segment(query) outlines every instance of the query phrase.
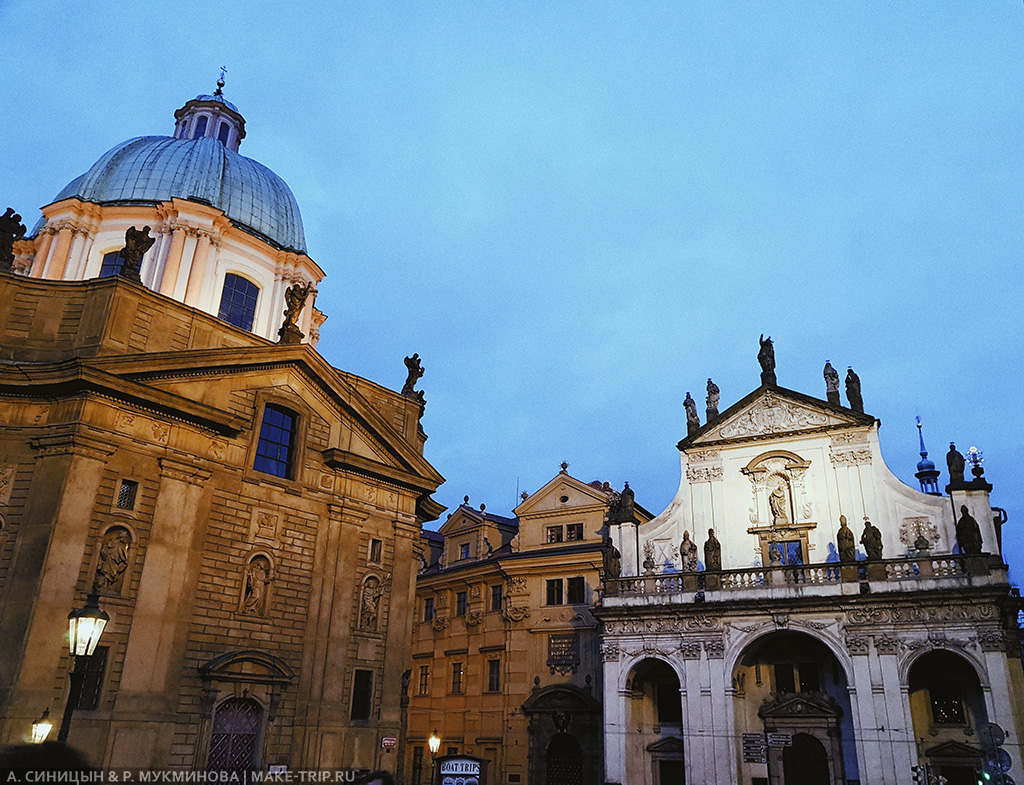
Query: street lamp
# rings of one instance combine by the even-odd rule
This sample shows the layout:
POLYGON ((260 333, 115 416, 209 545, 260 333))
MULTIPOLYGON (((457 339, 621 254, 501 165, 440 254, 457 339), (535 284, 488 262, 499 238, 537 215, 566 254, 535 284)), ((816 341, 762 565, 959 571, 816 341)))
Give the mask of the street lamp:
POLYGON ((32 743, 43 743, 52 729, 53 723, 49 718, 49 708, 46 708, 40 718, 31 724, 32 730, 31 739, 32 743))
POLYGON ((441 740, 437 733, 436 727, 428 740, 428 744, 432 757, 432 768, 431 781, 432 785, 436 782, 436 756, 441 744, 441 740))
POLYGON ((69 674, 70 686, 68 699, 65 708, 58 736, 58 742, 66 742, 69 734, 73 711, 80 699, 84 673, 75 667, 77 657, 88 657, 93 654, 103 630, 110 618, 99 606, 97 593, 89 593, 84 607, 69 613, 69 645, 71 656, 71 666, 69 674))

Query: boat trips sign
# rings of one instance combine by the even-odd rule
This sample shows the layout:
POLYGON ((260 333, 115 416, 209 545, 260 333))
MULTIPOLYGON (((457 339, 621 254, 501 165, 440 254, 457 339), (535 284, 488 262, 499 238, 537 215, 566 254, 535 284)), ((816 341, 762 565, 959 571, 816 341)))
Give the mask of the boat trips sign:
POLYGON ((483 761, 477 758, 466 756, 449 756, 438 760, 439 785, 485 785, 483 761))

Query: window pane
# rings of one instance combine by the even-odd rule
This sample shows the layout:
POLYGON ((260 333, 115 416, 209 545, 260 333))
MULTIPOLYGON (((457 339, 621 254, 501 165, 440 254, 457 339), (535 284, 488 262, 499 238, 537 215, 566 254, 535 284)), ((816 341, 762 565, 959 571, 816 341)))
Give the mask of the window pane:
POLYGON ((563 583, 561 579, 552 579, 546 581, 547 591, 547 605, 559 605, 563 604, 563 583))
POLYGON ((503 586, 500 584, 491 586, 491 611, 501 611, 503 602, 503 586))
POLYGON ((424 696, 429 694, 429 665, 420 666, 419 683, 419 695, 424 696))
POLYGON ((81 692, 75 708, 86 710, 94 710, 98 708, 100 696, 107 659, 108 647, 97 646, 92 656, 79 656, 75 658, 74 671, 85 674, 82 680, 81 692))
POLYGON ((364 670, 356 670, 354 674, 351 716, 352 720, 369 720, 371 711, 372 671, 364 670))
POLYGON ((566 541, 578 541, 583 539, 583 523, 575 523, 566 525, 566 541))
POLYGON ((548 543, 558 543, 563 541, 563 530, 561 526, 552 526, 547 528, 547 539, 548 543))
POLYGON ((207 129, 208 118, 205 116, 200 116, 197 121, 193 138, 199 138, 205 135, 206 127, 207 129))
POLYGON ((116 506, 121 509, 131 510, 134 509, 138 486, 137 482, 129 480, 122 480, 117 499, 116 506))
POLYGON ((290 474, 291 466, 292 447, 294 439, 295 415, 282 408, 268 403, 265 408, 254 464, 256 470, 279 477, 287 478, 290 474))
POLYGON ((434 598, 426 598, 424 601, 424 621, 431 621, 434 617, 434 598))
POLYGON ((568 595, 567 600, 569 604, 581 604, 585 602, 585 583, 583 577, 574 577, 568 579, 568 595))
POLYGON ((218 318, 244 330, 251 330, 254 318, 259 291, 259 287, 250 281, 240 276, 229 273, 225 278, 218 318))
POLYGON ((500 660, 488 660, 488 691, 492 692, 496 692, 500 690, 500 660))
POLYGON ((463 683, 463 664, 460 662, 455 662, 452 666, 452 693, 461 693, 463 690, 462 681, 463 683))
POLYGON ((120 255, 120 251, 114 251, 104 255, 99 273, 99 277, 109 277, 119 274, 123 264, 123 260, 120 255))
POLYGON ((230 132, 230 126, 225 122, 221 122, 218 132, 218 139, 223 145, 227 145, 228 140, 230 132))
POLYGON ((467 593, 465 592, 458 592, 457 595, 456 612, 456 616, 464 616, 468 610, 467 593))

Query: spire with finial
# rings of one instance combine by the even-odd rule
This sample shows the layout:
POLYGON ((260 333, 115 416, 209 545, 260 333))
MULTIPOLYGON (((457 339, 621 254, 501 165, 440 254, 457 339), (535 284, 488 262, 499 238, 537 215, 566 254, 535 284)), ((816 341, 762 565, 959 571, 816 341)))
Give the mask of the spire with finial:
POLYGON ((569 466, 569 462, 564 461, 560 464, 561 468, 560 474, 561 473, 567 473, 567 470, 569 466))
POLYGON ((932 495, 941 495, 938 486, 937 480, 940 472, 935 468, 935 464, 928 458, 928 454, 923 439, 923 433, 921 420, 918 416, 915 417, 919 435, 921 461, 917 465, 918 471, 914 474, 919 480, 922 492, 932 495))
POLYGON ((224 79, 227 70, 225 66, 220 66, 220 76, 216 84, 217 88, 213 94, 217 96, 221 96, 223 88, 225 85, 225 79, 224 79))

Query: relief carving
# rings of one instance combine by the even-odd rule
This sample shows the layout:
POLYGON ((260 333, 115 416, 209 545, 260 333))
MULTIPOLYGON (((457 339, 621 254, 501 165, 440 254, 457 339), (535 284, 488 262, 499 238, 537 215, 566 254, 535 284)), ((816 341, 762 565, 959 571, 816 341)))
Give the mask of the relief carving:
POLYGON ((106 592, 120 592, 123 585, 124 575, 128 565, 129 555, 132 539, 130 532, 124 527, 114 526, 105 533, 100 547, 93 587, 93 591, 97 593, 106 592))
POLYGON ((869 652, 869 641, 867 637, 861 636, 846 636, 845 642, 850 655, 867 655, 869 652))
POLYGON ((830 459, 834 465, 858 465, 871 464, 872 460, 872 454, 870 449, 854 449, 856 450, 834 451, 830 451, 830 459))
POLYGON ((502 611, 502 615, 505 620, 511 622, 521 622, 530 615, 529 607, 523 606, 517 606, 507 605, 502 611))
POLYGON ((704 646, 708 659, 720 659, 724 658, 724 652, 725 646, 724 641, 720 639, 714 640, 707 640, 704 642, 704 646))
POLYGON ((620 655, 620 651, 619 647, 616 643, 606 642, 601 645, 601 653, 604 662, 618 662, 620 655))
POLYGON ((465 618, 465 623, 467 627, 475 627, 482 623, 483 619, 483 612, 476 610, 467 611, 465 618))
POLYGON ((874 641, 875 647, 880 655, 889 655, 898 653, 900 646, 900 640, 896 637, 884 634, 874 635, 874 641))
POLYGON ((245 570, 240 612, 247 615, 262 616, 266 614, 267 599, 267 591, 270 580, 270 562, 265 556, 254 556, 245 570))
POLYGON ((435 616, 432 622, 432 627, 434 631, 439 633, 447 629, 448 625, 448 618, 440 616, 435 616))
POLYGON ((686 478, 692 482, 710 482, 716 480, 721 480, 723 477, 723 470, 722 466, 716 466, 696 468, 688 465, 686 472, 686 478))
POLYGON ((977 637, 977 641, 980 647, 983 652, 998 651, 1007 651, 1007 642, 1006 637, 1002 631, 998 630, 986 630, 978 633, 977 637))
POLYGON ((701 641, 683 641, 679 647, 680 655, 683 659, 699 659, 701 650, 701 641))
POLYGON ((731 421, 723 425, 718 434, 722 438, 735 438, 751 436, 775 434, 816 428, 827 425, 830 419, 827 414, 798 405, 767 392, 754 406, 731 421))
POLYGON ((0 505, 5 506, 9 504, 13 489, 15 473, 15 466, 11 465, 0 466, 0 505))
POLYGON ((527 592, 527 580, 525 576, 513 576, 508 579, 508 594, 522 594, 527 592))
POLYGON ((928 543, 930 548, 938 543, 940 536, 937 527, 927 516, 904 518, 900 526, 899 535, 900 541, 909 548, 917 548, 917 541, 923 537, 928 543))

